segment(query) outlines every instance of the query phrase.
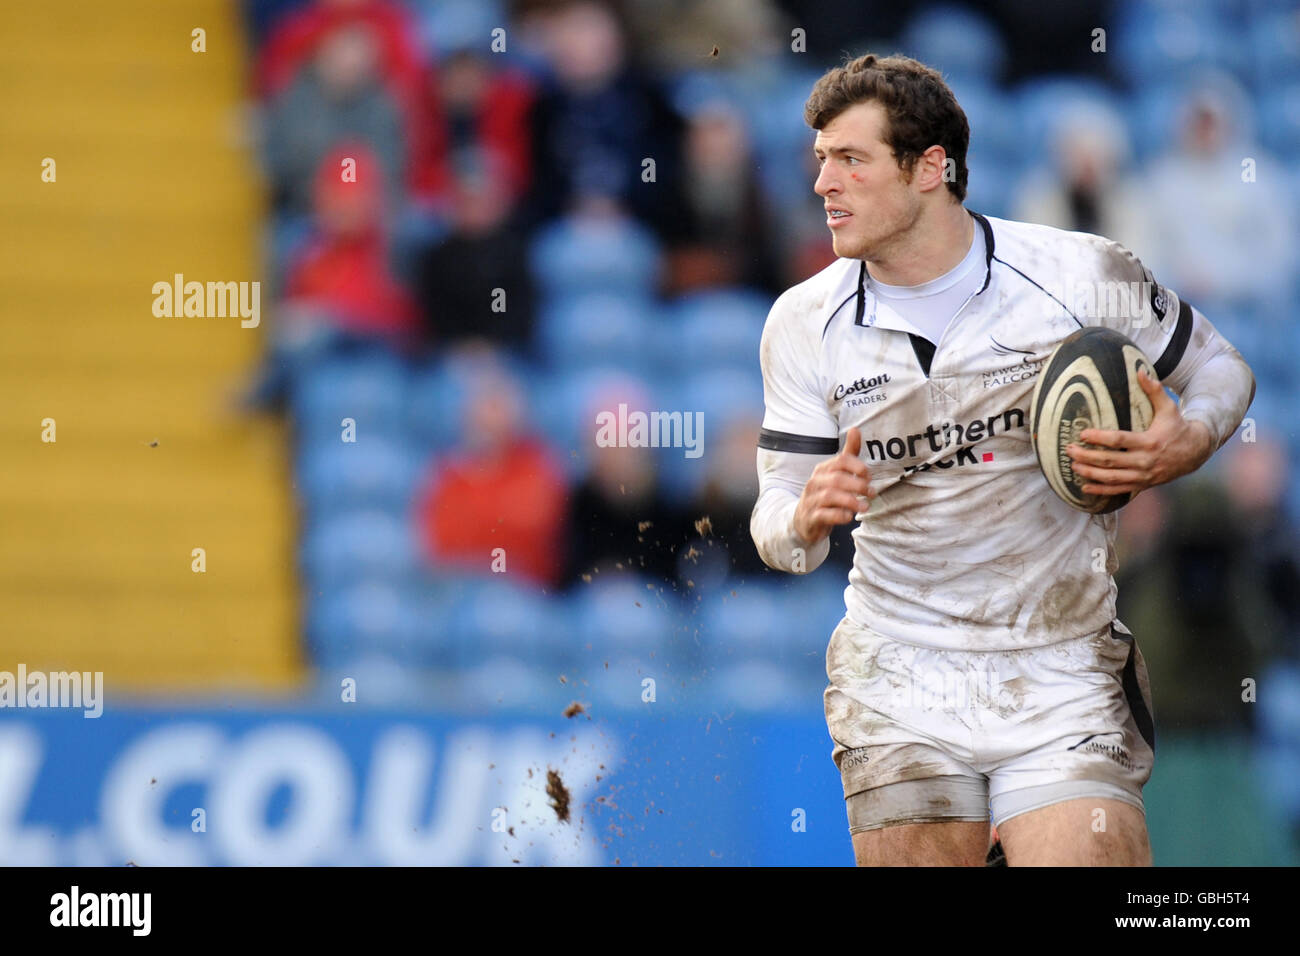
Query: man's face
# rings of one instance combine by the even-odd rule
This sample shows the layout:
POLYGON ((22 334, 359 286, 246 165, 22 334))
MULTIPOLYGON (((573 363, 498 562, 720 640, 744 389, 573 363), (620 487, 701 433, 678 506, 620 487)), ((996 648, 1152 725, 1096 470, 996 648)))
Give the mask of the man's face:
POLYGON ((882 254, 896 238, 904 234, 917 222, 921 212, 920 195, 912 187, 884 140, 888 120, 884 108, 874 101, 854 105, 841 113, 816 134, 814 150, 822 167, 813 189, 824 199, 835 252, 838 257, 872 259, 882 254))

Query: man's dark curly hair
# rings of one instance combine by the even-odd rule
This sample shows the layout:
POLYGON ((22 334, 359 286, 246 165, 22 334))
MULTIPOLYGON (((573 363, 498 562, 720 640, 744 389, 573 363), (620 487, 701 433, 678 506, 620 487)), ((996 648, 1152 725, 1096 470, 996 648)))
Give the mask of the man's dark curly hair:
POLYGON ((958 202, 965 199, 968 174, 966 158, 969 141, 969 122, 951 90, 937 71, 909 57, 897 55, 881 58, 868 54, 829 71, 817 81, 805 105, 805 120, 812 129, 820 130, 851 106, 865 102, 879 102, 886 112, 889 127, 885 139, 899 165, 909 176, 916 161, 926 149, 934 145, 943 147, 948 158, 953 160, 953 178, 945 184, 958 202))

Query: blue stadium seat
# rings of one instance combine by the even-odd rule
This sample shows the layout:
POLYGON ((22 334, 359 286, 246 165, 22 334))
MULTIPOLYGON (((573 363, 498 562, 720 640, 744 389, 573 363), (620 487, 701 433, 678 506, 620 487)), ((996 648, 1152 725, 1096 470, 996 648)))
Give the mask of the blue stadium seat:
POLYGON ((333 590, 327 588, 321 596, 310 595, 308 601, 307 632, 315 663, 324 668, 343 666, 368 656, 383 656, 407 665, 424 666, 430 662, 415 641, 418 610, 400 588, 384 582, 367 581, 333 590))
POLYGON ((417 370, 409 394, 408 423, 412 439, 418 446, 443 452, 457 444, 461 436, 465 391, 463 384, 441 362, 417 370))
POLYGON ((719 442, 725 429, 737 422, 750 424, 756 442, 764 411, 761 369, 755 355, 750 363, 738 363, 731 367, 704 369, 676 382, 664 391, 664 410, 682 412, 684 437, 685 416, 691 415, 693 430, 700 419, 694 413, 702 413, 703 433, 693 431, 692 438, 703 452, 695 457, 686 457, 686 447, 660 449, 657 458, 661 482, 670 493, 686 498, 694 494, 706 476, 711 443, 719 442))
POLYGON ((657 242, 647 229, 628 219, 598 223, 570 218, 561 219, 542 227, 533 241, 530 252, 530 268, 538 286, 545 296, 556 297, 592 292, 611 292, 615 294, 650 296, 658 277, 659 253, 657 242))
MULTIPOLYGON (((459 669, 456 674, 452 700, 437 702, 441 708, 453 707, 460 713, 490 712, 499 713, 503 710, 535 710, 541 702, 551 698, 564 697, 563 686, 558 681, 560 674, 555 667, 536 665, 527 658, 505 654, 496 654, 459 669)), ((572 692, 573 696, 583 696, 576 688, 572 692)), ((557 706, 547 717, 561 709, 557 706)))
POLYGON ((699 675, 664 658, 651 660, 615 657, 609 660, 607 668, 603 657, 585 670, 583 690, 588 693, 596 706, 603 710, 613 709, 634 712, 681 702, 687 695, 683 693, 682 683, 699 684, 699 675), (654 680, 654 698, 651 702, 643 697, 648 688, 647 679, 654 680))
POLYGON ((753 361, 719 369, 692 370, 686 377, 679 379, 673 394, 672 408, 688 411, 704 411, 706 427, 712 426, 715 437, 718 429, 737 419, 753 418, 761 420, 763 413, 763 385, 761 368, 755 353, 753 361))
POLYGON ((812 656, 820 659, 815 666, 824 670, 824 651, 831 634, 845 613, 843 594, 847 583, 846 576, 836 568, 823 568, 806 575, 784 576, 771 580, 749 581, 735 588, 736 596, 732 597, 729 590, 706 596, 700 610, 703 640, 706 626, 713 637, 705 641, 708 657, 757 656, 792 662, 812 656))
POLYGON ((1261 94, 1273 87, 1300 79, 1300 17, 1292 5, 1289 9, 1262 13, 1250 19, 1248 25, 1254 88, 1261 94))
POLYGON ((373 437, 354 443, 345 443, 335 438, 304 445, 301 450, 297 479, 298 494, 312 517, 341 510, 368 507, 391 511, 395 515, 404 515, 410 512, 417 481, 430 464, 402 441, 373 437))
POLYGON ((1095 107, 1120 116, 1125 115, 1124 104, 1108 87, 1093 78, 1061 75, 1029 80, 1019 85, 1012 93, 1013 112, 1019 122, 1019 139, 1024 155, 1032 157, 1042 156, 1048 149, 1050 137, 1057 117, 1069 107, 1095 107))
POLYGON ((711 681, 710 692, 734 706, 750 709, 781 709, 816 696, 826 685, 825 652, 831 633, 845 613, 842 594, 847 581, 837 572, 826 570, 803 576, 784 578, 777 582, 749 582, 730 590, 706 597, 699 614, 702 668, 711 681))
POLYGON ((1266 794, 1274 804, 1285 811, 1291 820, 1300 820, 1300 666, 1293 662, 1275 662, 1260 676, 1258 702, 1259 726, 1262 763, 1272 771, 1260 775, 1266 794))
POLYGON ((1142 159, 1154 158, 1177 146, 1177 126, 1180 116, 1180 109, 1187 94, 1186 85, 1172 82, 1156 82, 1142 87, 1136 91, 1127 109, 1128 124, 1133 140, 1135 154, 1142 159))
POLYGON ((667 94, 676 112, 687 118, 700 109, 716 103, 725 103, 738 110, 743 108, 743 89, 739 76, 714 70, 688 70, 668 76, 665 80, 667 94))
POLYGON ((662 406, 662 401, 652 385, 623 369, 606 364, 576 372, 541 372, 532 378, 531 425, 540 431, 556 450, 571 480, 584 473, 596 448, 595 441, 597 427, 595 415, 598 411, 618 412, 612 401, 603 401, 608 407, 595 408, 596 403, 613 394, 627 394, 620 386, 628 386, 644 395, 649 409, 662 406))
POLYGON ((357 440, 376 435, 403 435, 406 424, 408 370, 402 361, 388 353, 377 350, 358 355, 334 358, 307 370, 296 386, 292 398, 293 417, 301 436, 312 438, 333 435, 337 440, 343 432, 342 421, 347 418, 355 420, 357 440))
POLYGON ((372 509, 346 512, 320 520, 306 537, 302 549, 302 562, 309 589, 326 590, 345 587, 366 580, 379 580, 398 585, 410 579, 423 565, 412 519, 372 509))
POLYGON ((1008 165, 1008 159, 999 160, 982 151, 972 150, 967 156, 968 178, 968 190, 965 204, 969 209, 998 218, 1006 218, 1010 213, 1015 189, 1019 181, 1017 171, 1008 165))
POLYGON ((607 363, 630 369, 639 368, 647 362, 652 343, 663 334, 653 302, 645 298, 606 291, 580 294, 554 299, 544 307, 539 318, 537 340, 543 360, 554 370, 581 369, 607 363))
POLYGON ((831 634, 845 614, 844 592, 848 584, 846 574, 837 567, 823 567, 807 575, 786 577, 783 588, 784 600, 792 607, 797 608, 798 616, 793 626, 786 630, 786 640, 792 652, 797 655, 807 654, 810 649, 823 653, 831 634))
POLYGON ((511 353, 494 351, 487 353, 448 353, 434 361, 422 364, 413 371, 408 393, 406 425, 410 439, 420 448, 442 452, 458 444, 463 436, 463 422, 467 400, 474 390, 475 385, 484 381, 485 376, 502 370, 516 381, 525 391, 539 373, 535 363, 511 353))
POLYGON ((577 647, 592 646, 589 655, 597 661, 614 658, 623 660, 632 659, 644 664, 662 655, 668 647, 678 623, 675 597, 643 576, 629 573, 608 577, 603 575, 579 587, 570 598, 567 611, 575 632, 577 647))
POLYGON ((471 47, 488 54, 493 29, 506 24, 508 20, 504 6, 497 0, 408 0, 416 19, 422 48, 428 53, 440 58, 457 49, 471 47))
POLYGON ((902 32, 901 43, 903 52, 937 69, 946 77, 997 81, 1001 74, 1006 60, 1006 47, 1000 32, 991 20, 965 6, 946 4, 926 8, 910 20, 902 32))
POLYGON ((1176 5, 1130 4, 1122 6, 1115 27, 1108 32, 1106 56, 1114 56, 1123 74, 1133 88, 1178 78, 1189 78, 1208 66, 1220 67, 1244 75, 1248 67, 1249 45, 1245 28, 1236 18, 1226 15, 1221 6, 1207 3, 1181 3, 1176 5))
POLYGON ((655 337, 661 368, 668 375, 685 369, 702 370, 727 368, 758 369, 759 346, 765 320, 772 303, 770 297, 746 289, 734 288, 692 294, 679 299, 672 307, 662 332, 655 337))
POLYGON ((704 692, 711 705, 722 711, 778 712, 803 708, 809 699, 814 699, 821 687, 799 677, 792 677, 788 669, 772 661, 760 659, 751 659, 723 665, 710 672, 708 684, 704 692))
POLYGON ((1260 121, 1259 128, 1264 146, 1282 156, 1293 157, 1300 149, 1300 78, 1293 78, 1286 82, 1269 88, 1263 94, 1259 104, 1260 121))
POLYGON ((1015 167, 1023 166, 1026 161, 1026 146, 1021 139, 1021 130, 1016 117, 1016 107, 1009 97, 992 84, 979 80, 951 78, 949 84, 968 119, 971 135, 970 152, 977 152, 1015 167))
POLYGON ((758 583, 749 583, 735 589, 735 595, 726 590, 707 595, 701 603, 697 612, 702 661, 707 668, 744 660, 761 659, 779 663, 784 660, 787 637, 785 632, 789 621, 791 606, 787 596, 776 587, 758 583))
POLYGON ((557 601, 534 587, 508 579, 505 574, 491 574, 483 577, 463 580, 450 622, 451 636, 455 646, 456 659, 462 668, 479 665, 497 656, 514 658, 533 666, 551 667, 558 675, 574 658, 575 641, 572 631, 556 614, 557 601))

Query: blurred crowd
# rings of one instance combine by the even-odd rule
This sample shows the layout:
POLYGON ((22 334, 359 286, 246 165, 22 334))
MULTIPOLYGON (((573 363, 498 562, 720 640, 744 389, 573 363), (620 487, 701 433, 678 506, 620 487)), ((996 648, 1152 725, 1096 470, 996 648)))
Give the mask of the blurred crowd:
POLYGON ((1300 684, 1300 571, 1296 551, 1300 323, 1294 320, 1300 202, 1300 11, 1277 0, 1083 2, 1052 11, 1014 0, 969 6, 745 0, 514 0, 264 0, 246 5, 269 205, 265 255, 277 302, 248 406, 285 413, 294 425, 307 636, 322 668, 377 654, 399 670, 441 666, 462 677, 479 664, 498 674, 549 668, 554 643, 535 629, 538 616, 567 621, 597 645, 636 628, 620 595, 638 591, 669 633, 660 650, 670 660, 718 663, 711 672, 747 705, 773 705, 823 681, 821 657, 852 550, 845 530, 813 586, 767 571, 746 529, 757 490, 753 451, 763 408, 756 348, 773 297, 831 262, 802 104, 817 76, 848 53, 905 51, 942 70, 972 121, 969 209, 1103 234, 1132 247, 1159 279, 1201 309, 1253 364, 1260 388, 1249 424, 1201 475, 1138 497, 1122 518, 1121 611, 1148 655, 1162 728, 1250 730, 1252 709, 1238 706, 1244 677, 1300 684), (619 408, 704 411, 703 456, 673 448, 598 447, 594 416, 619 408), (733 605, 730 616, 702 610, 711 596, 733 605), (526 608, 532 639, 510 644, 526 608))

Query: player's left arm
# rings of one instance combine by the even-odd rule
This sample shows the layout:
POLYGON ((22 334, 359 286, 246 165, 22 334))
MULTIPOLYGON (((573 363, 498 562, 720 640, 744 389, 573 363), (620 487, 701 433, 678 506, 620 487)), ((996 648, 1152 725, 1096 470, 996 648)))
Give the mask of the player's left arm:
POLYGON ((1140 373, 1138 382, 1152 401, 1154 416, 1145 432, 1084 430, 1079 439, 1098 448, 1068 447, 1077 474, 1091 482, 1083 487, 1084 493, 1109 494, 1135 493, 1152 486, 1166 483, 1200 468, 1237 429, 1255 395, 1255 378, 1244 359, 1199 310, 1158 284, 1136 258, 1123 247, 1112 243, 1107 249, 1108 265, 1121 275, 1140 276, 1142 296, 1132 318, 1108 317, 1096 320, 1129 336, 1153 360, 1156 379, 1140 373), (1182 400, 1176 404, 1164 389, 1167 384, 1182 400))

